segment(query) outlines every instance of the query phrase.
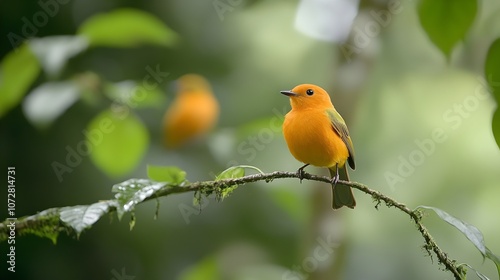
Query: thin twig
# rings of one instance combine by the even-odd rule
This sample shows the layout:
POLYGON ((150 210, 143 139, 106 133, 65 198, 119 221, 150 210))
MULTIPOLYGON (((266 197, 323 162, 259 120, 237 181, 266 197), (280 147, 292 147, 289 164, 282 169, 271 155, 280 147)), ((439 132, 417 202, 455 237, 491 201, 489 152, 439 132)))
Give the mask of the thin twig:
MULTIPOLYGON (((248 175, 238 178, 225 179, 216 181, 204 181, 185 184, 181 186, 173 186, 165 187, 143 201, 155 199, 177 193, 198 192, 202 192, 206 194, 215 193, 231 186, 261 181, 271 182, 275 179, 293 178, 330 183, 331 179, 327 177, 313 175, 309 173, 303 173, 301 178, 296 172, 288 172, 277 171, 270 173, 248 175)), ((437 258, 439 263, 444 265, 446 269, 452 273, 457 280, 464 279, 465 275, 464 271, 456 266, 456 261, 449 258, 445 252, 440 249, 427 229, 421 222, 421 212, 417 210, 411 210, 404 204, 398 202, 391 198, 360 183, 339 180, 338 184, 349 186, 369 195, 377 202, 376 208, 382 200, 388 207, 394 207, 400 210, 409 216, 416 225, 418 230, 424 239, 425 243, 424 247, 431 257, 433 251, 437 258)), ((16 229, 25 228, 30 228, 39 219, 50 217, 58 214, 58 208, 52 208, 35 215, 21 219, 16 222, 16 229), (47 215, 40 215, 43 213, 47 215)), ((8 227, 9 219, 0 224, 0 234, 8 234, 8 227)), ((110 207, 109 212, 117 211, 115 207, 110 207)))

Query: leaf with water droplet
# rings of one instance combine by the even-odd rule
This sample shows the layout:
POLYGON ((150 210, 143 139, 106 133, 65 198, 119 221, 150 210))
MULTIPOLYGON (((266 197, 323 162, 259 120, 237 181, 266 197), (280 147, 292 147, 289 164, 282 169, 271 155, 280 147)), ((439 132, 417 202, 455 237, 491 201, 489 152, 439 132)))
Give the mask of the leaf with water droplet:
POLYGON ((143 201, 152 196, 159 190, 163 188, 166 184, 162 182, 155 182, 150 180, 144 179, 131 179, 115 185, 112 188, 112 192, 116 193, 115 197, 119 205, 117 207, 117 215, 120 220, 125 212, 131 212, 137 204, 143 201))

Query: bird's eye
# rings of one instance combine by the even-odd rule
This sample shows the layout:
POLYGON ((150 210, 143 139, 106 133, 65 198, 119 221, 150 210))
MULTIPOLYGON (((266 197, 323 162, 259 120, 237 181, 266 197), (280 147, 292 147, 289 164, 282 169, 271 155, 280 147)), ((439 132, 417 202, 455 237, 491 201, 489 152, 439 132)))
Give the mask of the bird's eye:
POLYGON ((307 89, 306 92, 306 94, 310 96, 314 94, 314 90, 311 89, 307 89))

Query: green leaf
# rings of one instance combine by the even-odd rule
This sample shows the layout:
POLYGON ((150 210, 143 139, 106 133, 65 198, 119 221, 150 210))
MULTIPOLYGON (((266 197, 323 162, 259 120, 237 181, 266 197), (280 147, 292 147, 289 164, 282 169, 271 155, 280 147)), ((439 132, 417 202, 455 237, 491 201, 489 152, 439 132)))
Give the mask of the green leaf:
POLYGON ((139 119, 130 111, 126 110, 117 115, 110 110, 106 110, 94 118, 89 124, 85 133, 87 137, 87 143, 90 150, 90 156, 95 165, 110 176, 118 176, 123 175, 131 171, 138 163, 147 149, 149 139, 149 135, 147 130, 139 119))
POLYGON ((173 166, 159 166, 147 165, 147 174, 150 179, 159 182, 166 182, 172 185, 179 185, 184 182, 185 182, 186 178, 186 172, 177 167, 173 166))
POLYGON ((486 247, 484 243, 484 238, 481 232, 476 227, 465 222, 457 218, 438 208, 433 207, 429 206, 418 206, 417 209, 422 208, 432 210, 443 220, 456 228, 466 236, 476 247, 481 253, 484 257, 486 254, 486 247))
MULTIPOLYGON (((245 174, 245 169, 240 166, 232 166, 234 167, 230 167, 222 172, 217 176, 215 180, 217 181, 226 179, 237 178, 243 177, 245 174)), ((216 190, 216 199, 218 200, 222 200, 229 196, 238 186, 239 185, 236 184, 232 185, 227 185, 223 187, 216 190)))
POLYGON ((261 174, 265 174, 258 168, 253 166, 247 165, 237 165, 239 166, 234 166, 230 167, 223 171, 218 175, 216 177, 216 181, 225 179, 238 178, 245 176, 245 168, 250 169, 252 169, 257 171, 261 174))
POLYGON ((500 257, 494 254, 487 248, 486 247, 487 252, 486 253, 486 257, 494 262, 496 266, 499 279, 500 279, 500 257))
POLYGON ((48 37, 31 39, 29 42, 30 48, 37 57, 45 71, 50 76, 58 76, 69 59, 87 49, 88 45, 88 41, 87 38, 80 36, 52 36, 48 37))
MULTIPOLYGON (((230 179, 239 178, 245 176, 245 168, 255 170, 262 174, 264 173, 258 168, 253 166, 247 165, 239 165, 237 166, 233 166, 228 168, 222 172, 217 176, 215 180, 218 181, 226 179, 230 179)), ((219 188, 216 192, 216 197, 218 200, 222 200, 229 196, 238 186, 237 184, 234 185, 226 186, 223 188, 219 188)))
POLYGON ((137 204, 141 202, 155 194, 158 190, 162 189, 165 185, 165 183, 154 182, 150 180, 144 179, 131 179, 115 185, 112 188, 112 192, 116 193, 115 197, 119 205, 117 208, 118 217, 120 220, 125 212, 131 212, 137 204))
POLYGON ((494 137, 496 141, 498 147, 500 148, 500 110, 498 107, 493 116, 492 123, 492 129, 494 137))
POLYGON ((0 65, 0 117, 2 116, 12 108, 17 105, 40 73, 40 65, 36 57, 30 49, 28 45, 24 42, 21 46, 7 54, 2 61, 0 65))
POLYGON ((62 82, 50 82, 42 84, 33 90, 23 101, 23 110, 26 117, 32 124, 38 127, 43 128, 48 126, 61 115, 80 98, 78 85, 71 81, 64 81, 62 82))
POLYGON ((89 205, 82 205, 62 208, 60 212, 60 218, 63 223, 70 227, 74 229, 78 236, 86 229, 90 227, 102 217, 103 215, 108 213, 110 208, 115 203, 112 201, 102 201, 89 205))
POLYGON ((78 34, 86 36, 90 41, 91 46, 128 47, 134 47, 143 44, 155 44, 163 46, 173 46, 177 40, 177 35, 161 21, 149 13, 134 9, 126 8, 112 11, 108 13, 95 15, 83 23, 78 30, 78 34))
POLYGON ((480 280, 491 280, 488 277, 481 273, 471 266, 467 264, 463 264, 460 266, 465 266, 473 270, 480 280))
POLYGON ((489 49, 486 57, 485 66, 485 76, 488 83, 491 88, 493 95, 496 99, 500 105, 500 38, 494 41, 491 45, 489 49))
POLYGON ((432 210, 443 220, 456 228, 466 236, 475 246, 485 258, 492 260, 495 264, 500 278, 500 258, 494 254, 486 247, 482 233, 476 227, 465 222, 457 218, 438 208, 433 207, 429 206, 418 206, 417 209, 422 208, 432 210))
MULTIPOLYGON (((257 171, 262 174, 264 173, 258 168, 253 166, 245 165, 240 165, 238 166, 233 166, 228 168, 222 172, 217 176, 216 176, 215 180, 218 181, 226 179, 230 179, 239 178, 245 176, 245 168, 253 169, 257 171)), ((218 200, 222 200, 229 196, 238 186, 236 183, 235 185, 225 186, 223 188, 219 188, 216 192, 216 197, 218 200)))
POLYGON ((456 43, 464 38, 475 18, 477 11, 477 0, 421 0, 418 6, 418 13, 421 25, 426 32, 432 42, 449 58, 452 50, 456 43))
POLYGON ((244 176, 245 174, 245 169, 240 166, 232 166, 234 167, 230 167, 222 172, 216 177, 216 181, 224 179, 239 178, 244 176))

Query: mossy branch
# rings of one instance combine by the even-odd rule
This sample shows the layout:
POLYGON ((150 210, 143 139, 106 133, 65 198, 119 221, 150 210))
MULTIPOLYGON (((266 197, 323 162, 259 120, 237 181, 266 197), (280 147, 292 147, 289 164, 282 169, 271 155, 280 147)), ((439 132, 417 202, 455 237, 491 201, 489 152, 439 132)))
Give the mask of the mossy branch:
MULTIPOLYGON (((142 179, 137 180, 132 183, 136 189, 132 196, 116 195, 116 199, 101 201, 91 205, 55 208, 51 208, 32 216, 20 218, 15 221, 15 229, 16 235, 33 234, 50 238, 55 242, 60 231, 74 232, 78 235, 85 229, 89 227, 103 215, 117 211, 120 219, 124 212, 132 212, 135 205, 143 202, 177 193, 193 192, 206 195, 214 194, 218 197, 225 197, 224 191, 230 189, 234 186, 260 181, 270 182, 276 179, 293 178, 330 183, 331 179, 327 177, 314 175, 304 172, 302 178, 295 172, 288 172, 277 171, 270 173, 261 173, 235 178, 231 178, 218 180, 176 184, 160 183, 142 179), (96 215, 90 216, 95 219, 89 223, 74 227, 73 221, 89 213, 96 215), (145 195, 141 196, 137 195, 139 189, 145 195)), ((455 279, 465 279, 466 271, 461 266, 457 266, 456 261, 449 258, 445 252, 438 246, 425 226, 421 223, 422 213, 418 210, 412 210, 402 203, 398 202, 391 198, 360 183, 339 180, 338 184, 349 186, 369 195, 377 202, 376 209, 382 201, 388 207, 394 207, 407 214, 416 225, 425 242, 424 247, 432 258, 432 252, 437 256, 438 262, 454 275, 455 279)), ((12 219, 7 219, 0 224, 0 241, 6 241, 12 232, 9 227, 12 223, 12 219)), ((124 185, 128 181, 119 185, 124 185)))

